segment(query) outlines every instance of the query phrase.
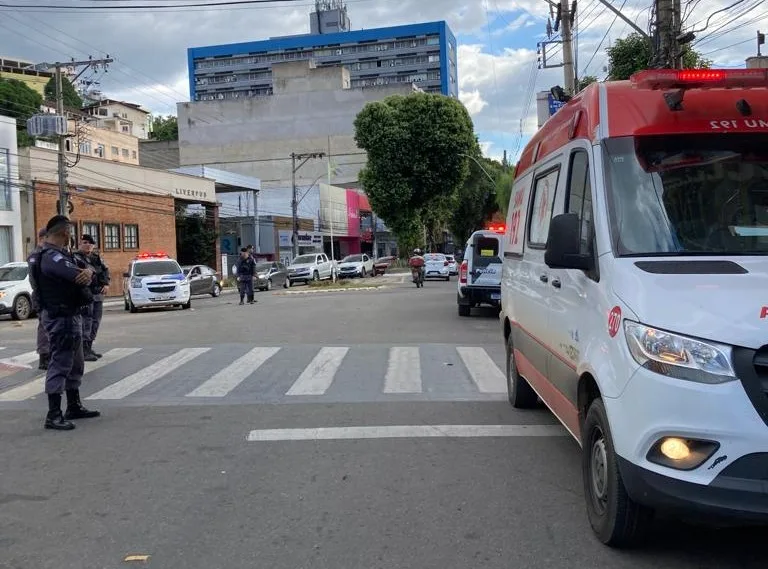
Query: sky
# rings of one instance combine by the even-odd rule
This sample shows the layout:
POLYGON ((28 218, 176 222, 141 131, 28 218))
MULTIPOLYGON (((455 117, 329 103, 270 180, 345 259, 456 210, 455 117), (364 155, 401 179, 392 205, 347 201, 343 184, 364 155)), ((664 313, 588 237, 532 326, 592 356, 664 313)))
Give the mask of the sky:
MULTIPOLYGON (((175 114, 175 103, 189 100, 186 60, 186 48, 265 39, 273 36, 308 33, 312 0, 215 8, 160 8, 167 4, 202 3, 206 0, 0 0, 0 56, 47 62, 108 56, 115 59, 108 69, 93 76, 106 96, 138 103, 158 114, 175 114), (91 7, 87 10, 53 10, 49 8, 3 7, 9 4, 91 7), (152 6, 138 10, 106 10, 101 6, 152 6)), ((470 112, 485 155, 499 159, 505 150, 513 162, 537 127, 535 93, 563 83, 563 68, 538 69, 537 44, 547 40, 548 2, 540 0, 346 0, 353 29, 381 27, 445 19, 457 37, 460 98, 470 112)), ((685 29, 695 31, 694 48, 721 67, 743 67, 745 58, 756 54, 756 30, 768 31, 768 5, 762 0, 682 0, 685 29)), ((633 29, 597 0, 578 0, 576 24, 578 75, 605 78, 606 48, 633 29)), ((641 29, 648 31, 651 0, 608 0, 641 29)), ((549 64, 562 62, 562 52, 555 44, 546 48, 549 64)))

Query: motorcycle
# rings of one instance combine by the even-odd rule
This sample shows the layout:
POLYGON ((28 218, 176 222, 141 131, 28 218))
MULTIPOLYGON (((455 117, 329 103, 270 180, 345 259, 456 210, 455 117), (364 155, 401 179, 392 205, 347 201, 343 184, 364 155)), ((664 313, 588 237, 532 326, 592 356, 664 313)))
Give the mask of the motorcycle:
POLYGON ((419 288, 424 286, 424 272, 422 268, 416 267, 412 267, 412 279, 415 284, 419 288))

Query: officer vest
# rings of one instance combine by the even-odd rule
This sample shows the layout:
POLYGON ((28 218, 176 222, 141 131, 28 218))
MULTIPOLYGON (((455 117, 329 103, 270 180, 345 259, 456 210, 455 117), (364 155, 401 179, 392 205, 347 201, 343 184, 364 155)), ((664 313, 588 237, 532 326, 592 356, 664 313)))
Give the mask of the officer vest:
MULTIPOLYGON (((93 297, 89 289, 73 283, 54 278, 44 274, 42 270, 42 257, 51 248, 45 248, 37 254, 37 259, 33 266, 41 306, 46 310, 69 309, 73 311, 90 303, 93 297)), ((63 255, 68 255, 63 252, 55 251, 63 255)))

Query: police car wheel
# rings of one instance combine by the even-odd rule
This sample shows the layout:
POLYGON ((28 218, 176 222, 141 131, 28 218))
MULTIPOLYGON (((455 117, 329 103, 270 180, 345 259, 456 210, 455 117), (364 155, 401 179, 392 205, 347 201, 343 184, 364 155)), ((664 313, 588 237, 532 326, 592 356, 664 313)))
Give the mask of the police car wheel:
POLYGON ((12 311, 12 318, 15 320, 24 320, 28 319, 31 313, 31 305, 30 301, 26 296, 20 295, 14 301, 12 311))
POLYGON ((186 303, 181 305, 182 309, 186 310, 191 308, 191 300, 186 303))

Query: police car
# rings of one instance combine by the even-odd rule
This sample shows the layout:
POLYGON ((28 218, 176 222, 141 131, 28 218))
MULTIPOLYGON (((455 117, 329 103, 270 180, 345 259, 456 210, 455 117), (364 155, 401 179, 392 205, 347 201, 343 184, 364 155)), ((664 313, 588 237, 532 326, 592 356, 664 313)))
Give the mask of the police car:
POLYGON ((123 286, 125 310, 135 314, 141 308, 157 307, 175 307, 179 306, 185 309, 189 309, 191 305, 190 285, 177 261, 170 258, 163 252, 155 253, 142 253, 138 255, 130 262, 128 271, 123 274, 124 280, 123 286))

